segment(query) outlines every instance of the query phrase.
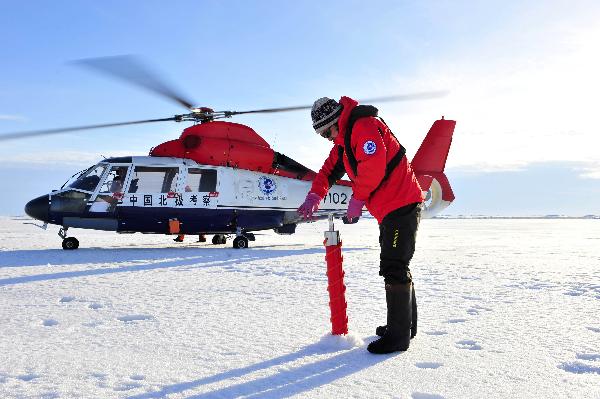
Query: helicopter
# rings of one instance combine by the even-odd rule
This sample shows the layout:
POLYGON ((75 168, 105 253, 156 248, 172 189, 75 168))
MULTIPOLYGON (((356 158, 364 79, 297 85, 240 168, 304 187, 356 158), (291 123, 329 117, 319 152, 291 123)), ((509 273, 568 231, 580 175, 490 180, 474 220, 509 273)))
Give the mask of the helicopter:
MULTIPOLYGON (((147 156, 130 156, 107 158, 74 175, 60 188, 33 199, 25 205, 26 215, 43 222, 44 230, 49 223, 61 226, 58 233, 65 251, 79 248, 79 239, 67 234, 69 228, 95 229, 120 233, 179 234, 213 234, 212 245, 224 244, 233 236, 233 248, 246 248, 255 238, 254 232, 271 229, 282 235, 293 234, 300 223, 326 218, 331 214, 347 223, 355 222, 345 219, 346 208, 352 195, 352 183, 341 179, 333 184, 311 220, 303 220, 297 210, 310 188, 316 173, 293 159, 276 151, 255 131, 246 125, 218 120, 242 114, 270 113, 310 109, 311 105, 242 111, 216 111, 207 107, 195 107, 130 55, 79 60, 82 65, 140 86, 170 99, 187 108, 191 112, 166 118, 12 133, 0 135, 0 141, 83 130, 168 121, 180 122, 189 121, 194 124, 184 129, 179 138, 162 143, 152 148, 147 156)), ((426 193, 423 217, 433 217, 447 207, 455 198, 444 170, 456 122, 442 118, 434 122, 411 163, 422 190, 426 193)), ((433 98, 446 94, 440 91, 374 98, 360 102, 372 103, 433 98)))

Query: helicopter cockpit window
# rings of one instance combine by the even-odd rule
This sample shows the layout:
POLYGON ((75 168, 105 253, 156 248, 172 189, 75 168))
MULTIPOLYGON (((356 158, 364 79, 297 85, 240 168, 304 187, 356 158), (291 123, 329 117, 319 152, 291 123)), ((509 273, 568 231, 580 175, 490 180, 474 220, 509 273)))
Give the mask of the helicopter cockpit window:
POLYGON ((189 168, 188 173, 186 181, 185 191, 196 192, 212 192, 216 191, 217 171, 213 169, 209 169, 189 168))
POLYGON ((93 192, 98 185, 102 176, 108 165, 106 164, 100 164, 90 168, 79 176, 75 181, 68 185, 68 187, 76 189, 93 192))
POLYGON ((160 193, 175 192, 176 188, 179 171, 179 167, 158 167, 136 166, 134 169, 131 182, 129 189, 130 194, 138 192, 143 193, 160 193))
POLYGON ((98 194, 89 210, 91 212, 113 212, 123 195, 124 186, 128 168, 127 166, 112 166, 109 172, 102 183, 98 194))
POLYGON ((104 193, 114 193, 123 192, 123 188, 128 168, 125 166, 113 166, 110 171, 107 177, 104 181, 99 192, 104 193))

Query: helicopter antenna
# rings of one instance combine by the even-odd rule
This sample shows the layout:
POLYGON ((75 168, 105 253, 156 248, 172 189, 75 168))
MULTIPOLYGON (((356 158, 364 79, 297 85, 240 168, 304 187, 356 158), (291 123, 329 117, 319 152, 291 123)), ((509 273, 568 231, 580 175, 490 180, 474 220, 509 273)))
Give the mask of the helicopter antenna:
POLYGON ((85 172, 89 170, 91 168, 87 168, 75 173, 66 181, 65 182, 60 188, 61 189, 63 189, 66 184, 74 177, 79 174, 80 175, 85 172))

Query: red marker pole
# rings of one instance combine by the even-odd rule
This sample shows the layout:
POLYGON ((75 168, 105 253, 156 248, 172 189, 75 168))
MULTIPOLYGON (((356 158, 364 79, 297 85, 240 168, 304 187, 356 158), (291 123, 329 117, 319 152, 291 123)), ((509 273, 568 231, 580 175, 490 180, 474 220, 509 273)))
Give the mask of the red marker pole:
POLYGON ((331 314, 332 332, 333 335, 340 335, 348 333, 348 319, 346 311, 347 305, 345 298, 344 272, 342 267, 343 257, 341 251, 342 243, 340 238, 339 231, 334 231, 333 214, 329 214, 329 230, 325 232, 325 239, 324 243, 326 251, 326 257, 328 282, 329 302, 331 314))

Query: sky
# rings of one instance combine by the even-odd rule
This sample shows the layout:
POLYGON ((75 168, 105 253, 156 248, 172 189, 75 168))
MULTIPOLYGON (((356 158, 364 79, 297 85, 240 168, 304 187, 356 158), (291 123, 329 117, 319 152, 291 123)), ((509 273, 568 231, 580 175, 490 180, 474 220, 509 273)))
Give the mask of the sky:
MULTIPOLYGON (((170 85, 199 105, 221 110, 243 110, 310 104, 321 96, 336 98, 345 95, 358 99, 424 91, 449 90, 447 97, 423 101, 376 104, 411 158, 433 122, 442 116, 458 121, 446 171, 457 198, 445 214, 528 215, 563 214, 575 216, 600 213, 600 138, 596 121, 597 95, 600 91, 600 24, 600 4, 596 1, 426 1, 418 2, 372 1, 289 2, 271 1, 180 1, 30 2, 0 2, 0 133, 167 117, 186 111, 180 106, 149 92, 76 66, 73 62, 84 58, 136 54, 170 85)), ((21 214, 27 200, 57 188, 74 173, 108 156, 146 155, 151 147, 178 137, 185 124, 157 123, 4 142, 0 143, 0 185, 13 188, 0 199, 0 214, 21 214)), ((316 170, 328 154, 330 144, 312 133, 309 111, 236 117, 233 121, 251 126, 277 150, 316 170)))

